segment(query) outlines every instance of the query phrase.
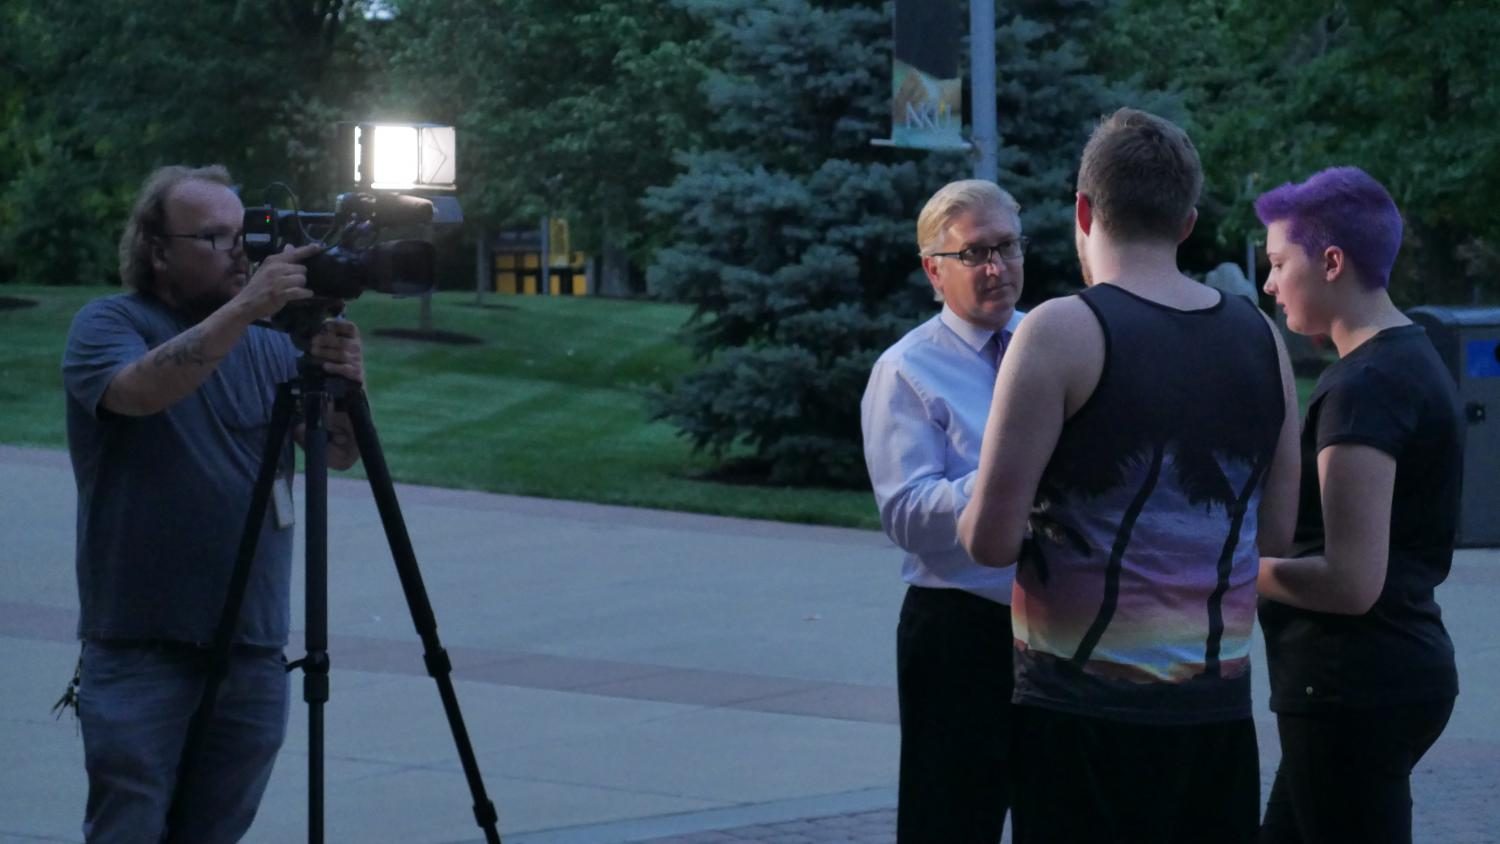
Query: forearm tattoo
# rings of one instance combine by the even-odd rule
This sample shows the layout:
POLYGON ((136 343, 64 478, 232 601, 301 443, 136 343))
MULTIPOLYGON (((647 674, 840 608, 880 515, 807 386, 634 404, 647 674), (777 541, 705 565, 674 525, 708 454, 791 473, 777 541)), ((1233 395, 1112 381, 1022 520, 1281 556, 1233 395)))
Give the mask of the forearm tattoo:
POLYGON ((152 363, 156 368, 195 366, 202 366, 215 363, 223 359, 225 355, 210 355, 206 349, 206 341, 201 326, 194 326, 156 349, 152 357, 152 363))

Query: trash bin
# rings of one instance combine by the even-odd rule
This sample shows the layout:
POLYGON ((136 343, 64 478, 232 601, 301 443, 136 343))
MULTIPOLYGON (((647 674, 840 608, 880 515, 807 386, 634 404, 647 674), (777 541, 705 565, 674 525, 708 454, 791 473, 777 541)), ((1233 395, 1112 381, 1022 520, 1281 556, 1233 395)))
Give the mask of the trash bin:
POLYGON ((1407 315, 1426 330, 1436 349, 1456 381, 1460 405, 1468 424, 1464 463, 1464 477, 1458 527, 1457 544, 1462 547, 1500 546, 1500 308, 1476 307, 1422 306, 1408 310, 1407 315))

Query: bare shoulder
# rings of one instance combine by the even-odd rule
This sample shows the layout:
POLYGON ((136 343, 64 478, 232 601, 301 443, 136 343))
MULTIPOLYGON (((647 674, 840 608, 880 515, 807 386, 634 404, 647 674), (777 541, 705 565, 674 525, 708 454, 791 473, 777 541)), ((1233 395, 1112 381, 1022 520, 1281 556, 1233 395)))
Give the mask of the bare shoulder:
POLYGON ((1006 377, 1006 370, 1014 368, 1011 378, 1025 385, 1029 391, 1054 393, 1061 401, 1064 418, 1071 417, 1091 396, 1102 374, 1106 354, 1104 332, 1092 309, 1077 295, 1049 300, 1028 313, 1019 326, 1002 370, 1002 380, 1006 377))
POLYGON ((1080 296, 1070 295, 1049 299, 1027 312, 1021 322, 1021 326, 1044 324, 1048 326, 1061 326, 1082 321, 1095 322, 1093 312, 1080 296))
POLYGON ((1102 330, 1091 308, 1079 296, 1067 296, 1048 300, 1027 313, 1016 333, 1016 343, 1070 356, 1077 352, 1085 352, 1092 344, 1102 348, 1103 340, 1102 330))

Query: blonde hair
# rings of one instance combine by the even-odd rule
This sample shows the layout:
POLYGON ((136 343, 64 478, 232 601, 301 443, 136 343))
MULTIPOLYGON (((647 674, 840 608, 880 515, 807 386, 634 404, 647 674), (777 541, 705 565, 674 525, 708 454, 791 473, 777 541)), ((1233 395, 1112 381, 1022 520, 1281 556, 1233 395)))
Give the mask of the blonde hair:
POLYGON ((924 255, 940 247, 953 221, 962 214, 978 211, 1004 211, 1013 214, 1019 220, 1020 205, 1011 194, 989 180, 970 179, 952 182, 939 189, 927 202, 920 213, 917 222, 917 241, 920 253, 924 255))
POLYGON ((154 281, 154 274, 151 251, 153 238, 164 233, 166 199, 176 187, 186 182, 200 181, 234 187, 228 169, 219 164, 195 168, 178 165, 159 167, 147 177, 136 199, 119 243, 120 278, 125 287, 142 292, 150 292, 154 281))

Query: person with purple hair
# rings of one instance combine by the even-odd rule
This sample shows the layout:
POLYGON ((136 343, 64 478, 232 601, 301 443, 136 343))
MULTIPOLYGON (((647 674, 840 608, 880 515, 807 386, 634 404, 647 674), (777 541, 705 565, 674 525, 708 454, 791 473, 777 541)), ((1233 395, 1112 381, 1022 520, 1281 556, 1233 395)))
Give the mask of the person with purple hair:
POLYGON ((1263 822, 1260 842, 1411 842, 1410 771, 1444 730, 1458 691, 1454 652, 1433 593, 1449 572, 1455 541, 1464 433, 1455 385, 1428 339, 1393 303, 1386 289, 1403 234, 1401 216, 1386 189, 1359 168, 1336 166, 1259 196, 1254 209, 1266 228, 1270 273, 1264 289, 1284 311, 1291 331, 1329 335, 1340 358, 1322 374, 1308 404, 1302 435, 1301 493, 1293 556, 1262 559, 1257 585, 1282 756, 1263 822))

